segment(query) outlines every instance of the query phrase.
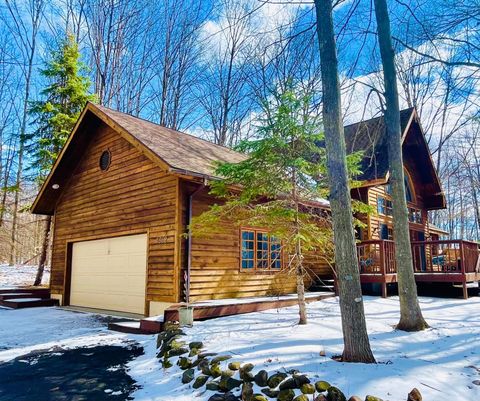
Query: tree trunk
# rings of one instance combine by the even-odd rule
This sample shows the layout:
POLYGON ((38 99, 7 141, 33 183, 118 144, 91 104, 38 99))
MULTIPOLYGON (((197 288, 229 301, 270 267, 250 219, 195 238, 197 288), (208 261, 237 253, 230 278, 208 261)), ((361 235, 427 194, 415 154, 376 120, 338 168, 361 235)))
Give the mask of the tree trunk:
POLYGON ((303 266, 303 257, 301 249, 301 245, 300 241, 297 241, 296 250, 297 263, 296 270, 296 284, 298 300, 299 310, 299 325, 306 325, 307 323, 306 305, 305 296, 304 271, 303 266))
POLYGON ((366 326, 363 301, 362 297, 353 224, 350 190, 348 183, 346 159, 346 149, 341 112, 341 103, 336 46, 334 33, 331 0, 315 0, 317 24, 317 31, 320 48, 321 69, 323 96, 323 117, 327 155, 327 166, 329 179, 330 197, 334 234, 335 256, 344 343, 343 360, 349 362, 375 363, 375 360, 371 350, 366 326))
POLYGON ((45 221, 44 233, 42 247, 37 271, 35 280, 33 286, 40 286, 43 278, 44 269, 47 258, 49 244, 50 234, 51 228, 52 218, 49 214, 45 221))
POLYGON ((378 38, 384 73, 386 108, 385 117, 390 173, 390 179, 392 190, 392 202, 393 210, 395 253, 398 281, 400 304, 400 319, 397 329, 408 331, 415 331, 422 330, 428 327, 422 315, 418 301, 416 284, 414 275, 412 254, 409 230, 408 212, 405 192, 400 117, 398 93, 394 60, 395 56, 391 40, 389 15, 386 0, 374 0, 378 34, 378 38))

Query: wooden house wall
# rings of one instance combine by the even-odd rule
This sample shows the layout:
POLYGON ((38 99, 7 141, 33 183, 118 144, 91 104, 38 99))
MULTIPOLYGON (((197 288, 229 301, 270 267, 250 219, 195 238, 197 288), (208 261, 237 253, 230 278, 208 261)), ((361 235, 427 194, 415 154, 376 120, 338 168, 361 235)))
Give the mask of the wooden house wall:
MULTIPOLYGON (((405 167, 410 176, 415 196, 414 202, 408 203, 408 207, 413 207, 422 211, 422 224, 410 222, 410 230, 424 231, 426 238, 429 234, 428 225, 428 210, 425 208, 423 200, 424 189, 419 181, 419 177, 416 173, 415 166, 407 163, 405 167)), ((390 227, 393 227, 393 217, 375 213, 363 218, 363 221, 367 224, 368 228, 365 232, 366 236, 363 239, 380 239, 381 229, 381 224, 386 224, 390 227)), ((377 198, 380 197, 388 198, 389 195, 386 193, 384 184, 368 188, 368 204, 374 207, 374 210, 377 211, 377 198)))
MULTIPOLYGON (((190 298, 192 302, 201 300, 259 296, 278 295, 296 292, 295 276, 286 272, 260 272, 240 271, 240 230, 228 224, 224 224, 219 234, 206 237, 194 236, 192 240, 192 256, 190 290, 190 298)), ((317 275, 331 275, 331 268, 323 261, 314 255, 306 255, 306 264, 314 269, 317 275)), ((193 206, 193 216, 197 216, 207 209, 214 201, 213 197, 203 194, 194 197, 193 206)))
POLYGON ((67 242, 71 242, 144 232, 148 232, 148 284, 146 290, 147 300, 173 302, 178 298, 178 267, 181 261, 176 257, 180 242, 176 234, 180 224, 177 198, 179 189, 179 181, 177 177, 168 175, 149 159, 106 125, 102 124, 94 136, 95 140, 88 145, 81 160, 75 170, 56 207, 52 261, 51 284, 52 293, 63 294, 66 263, 67 259, 67 242), (102 171, 99 167, 99 159, 102 152, 107 149, 111 151, 111 165, 107 171, 102 171))

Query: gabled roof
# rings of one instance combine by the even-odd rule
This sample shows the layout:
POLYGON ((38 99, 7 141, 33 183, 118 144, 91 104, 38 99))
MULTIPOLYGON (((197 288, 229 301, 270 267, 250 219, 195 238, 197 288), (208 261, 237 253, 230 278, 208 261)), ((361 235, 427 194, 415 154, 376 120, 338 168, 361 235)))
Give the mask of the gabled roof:
POLYGON ((57 184, 62 190, 68 180, 69 172, 73 171, 80 158, 80 150, 86 147, 96 127, 103 123, 108 125, 149 158, 168 172, 194 177, 215 178, 216 162, 227 162, 236 163, 244 160, 246 156, 229 148, 221 146, 188 134, 161 126, 157 124, 89 102, 83 111, 32 206, 32 212, 39 214, 52 214, 61 191, 53 189, 52 185, 57 184))
MULTIPOLYGON (((237 163, 245 159, 246 155, 188 134, 164 127, 154 123, 92 103, 88 103, 84 109, 32 206, 32 212, 39 214, 52 214, 59 196, 81 157, 81 150, 87 146, 97 128, 102 124, 107 124, 146 156, 168 172, 185 176, 218 179, 215 173, 217 162, 237 163), (56 190, 51 187, 56 184, 62 189, 56 190)), ((388 178, 388 161, 385 137, 385 128, 383 116, 344 127, 348 154, 360 150, 365 153, 361 166, 363 173, 360 179, 372 184, 386 182, 388 178)), ((418 122, 420 133, 420 142, 428 165, 426 170, 429 175, 426 179, 433 183, 432 192, 438 199, 431 203, 435 207, 443 207, 444 198, 425 139, 418 122)), ((417 117, 414 108, 401 111, 401 122, 404 141, 410 127, 417 117)))
POLYGON ((169 171, 202 176, 210 178, 215 177, 216 162, 227 162, 236 163, 244 160, 246 156, 229 148, 215 144, 206 140, 141 119, 103 106, 90 104, 89 107, 102 113, 131 135, 138 141, 154 153, 168 165, 169 171))
MULTIPOLYGON (((385 122, 384 116, 375 118, 349 125, 344 128, 345 132, 346 148, 348 154, 359 151, 363 151, 363 157, 360 168, 362 173, 357 179, 364 182, 364 186, 371 186, 386 183, 389 177, 389 165, 385 122)), ((440 209, 445 208, 446 203, 439 178, 436 170, 415 108, 409 108, 400 111, 400 120, 402 135, 403 160, 414 159, 419 168, 419 172, 424 186, 429 195, 425 199, 425 207, 429 209, 440 209)))
MULTIPOLYGON (((360 168, 363 174, 357 179, 363 181, 374 181, 386 179, 389 171, 385 123, 383 116, 345 126, 345 136, 347 153, 350 154, 358 151, 362 151, 364 156, 360 168)), ((414 107, 400 111, 400 115, 402 135, 404 139, 415 113, 414 107)))

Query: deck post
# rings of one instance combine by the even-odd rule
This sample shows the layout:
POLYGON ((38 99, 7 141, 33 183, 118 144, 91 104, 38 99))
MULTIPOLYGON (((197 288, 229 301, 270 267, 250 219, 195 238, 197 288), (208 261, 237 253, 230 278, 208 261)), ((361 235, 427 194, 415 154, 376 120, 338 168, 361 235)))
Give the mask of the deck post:
POLYGON ((462 279, 463 297, 465 300, 468 299, 468 291, 466 279, 466 268, 464 246, 464 242, 460 240, 460 259, 461 267, 462 279))
POLYGON ((386 298, 387 297, 387 293, 386 272, 386 267, 385 262, 386 264, 385 252, 385 248, 386 244, 383 240, 380 245, 380 262, 381 264, 382 282, 381 286, 382 290, 382 298, 386 298))

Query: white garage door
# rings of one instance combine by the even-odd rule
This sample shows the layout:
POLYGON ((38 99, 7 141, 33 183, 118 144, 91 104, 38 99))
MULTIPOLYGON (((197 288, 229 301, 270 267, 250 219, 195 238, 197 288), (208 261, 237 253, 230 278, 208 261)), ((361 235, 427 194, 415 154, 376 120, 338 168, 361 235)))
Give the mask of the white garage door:
POLYGON ((147 234, 142 234, 73 243, 72 258, 70 304, 76 306, 134 313, 144 314, 145 298, 147 251, 147 234))

